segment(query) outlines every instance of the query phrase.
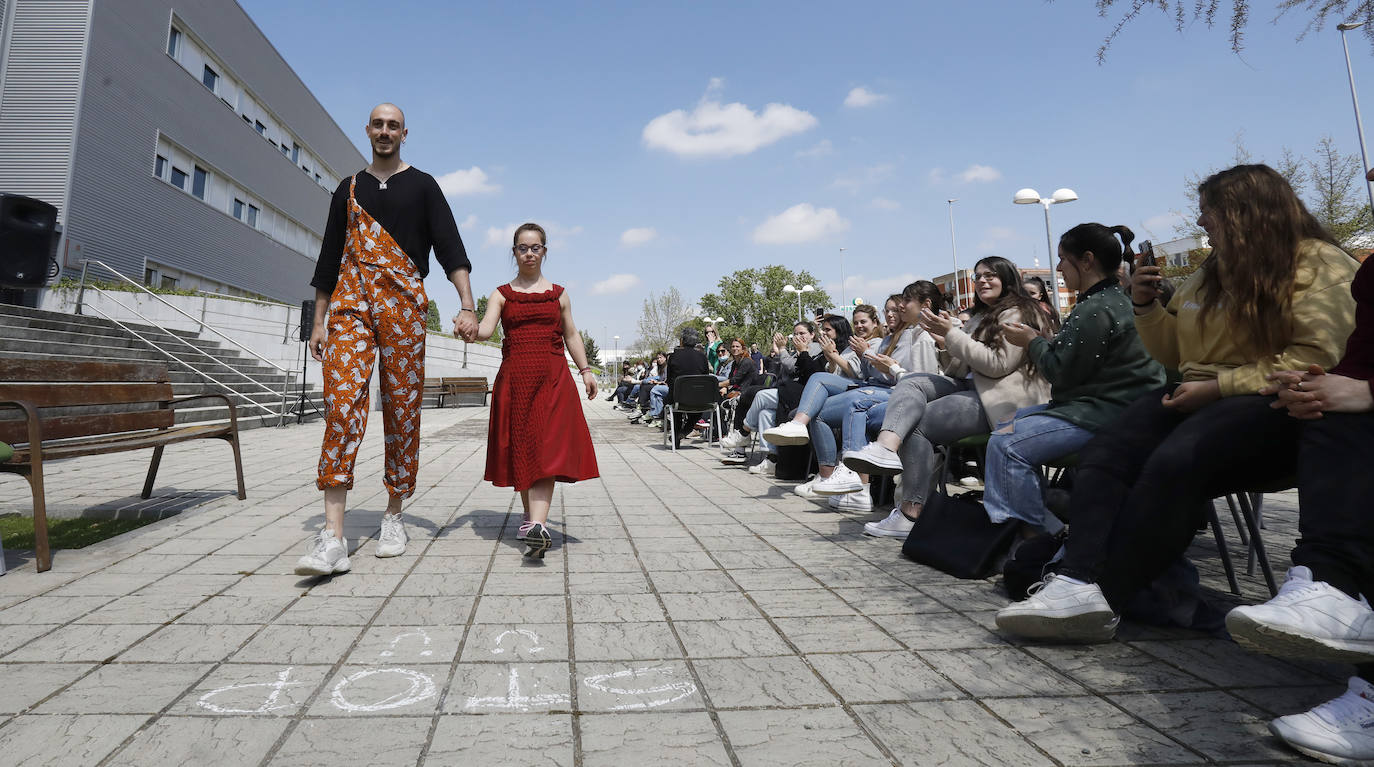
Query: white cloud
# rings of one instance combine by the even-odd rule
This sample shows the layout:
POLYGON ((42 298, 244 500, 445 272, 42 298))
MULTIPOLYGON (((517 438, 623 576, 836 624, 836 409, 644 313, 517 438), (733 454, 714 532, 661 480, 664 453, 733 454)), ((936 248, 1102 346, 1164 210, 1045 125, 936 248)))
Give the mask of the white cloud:
POLYGON ((717 99, 724 81, 713 77, 705 95, 692 111, 677 109, 654 118, 643 128, 642 139, 648 148, 661 149, 684 157, 726 157, 748 154, 790 136, 807 131, 818 123, 817 118, 807 112, 784 104, 770 103, 757 113, 742 103, 723 104, 717 99))
POLYGON ((833 153, 833 143, 828 139, 824 139, 816 144, 806 149, 796 152, 796 156, 800 158, 825 156, 833 153))
POLYGON ((965 183, 986 182, 996 181, 1002 178, 1001 172, 990 166, 973 164, 958 175, 960 181, 965 183))
POLYGON ((809 203, 801 203, 767 219, 754 230, 753 241, 760 244, 794 244, 814 241, 850 229, 850 222, 840 216, 834 208, 817 208, 809 203))
POLYGON ((639 285, 641 281, 639 277, 633 274, 614 274, 604 280, 594 283, 590 292, 595 295, 606 295, 624 293, 639 285))
POLYGON ((1000 248, 1023 240, 1023 236, 1016 230, 1006 226, 993 226, 984 231, 983 236, 978 246, 981 251, 994 251, 1000 248))
POLYGON ((845 107, 852 108, 861 108, 875 105, 887 101, 890 97, 884 94, 880 94, 869 90, 863 86, 859 86, 850 90, 843 102, 845 107))
POLYGON ((864 186, 881 182, 891 177, 896 168, 894 164, 880 164, 867 167, 854 174, 840 176, 836 178, 832 185, 838 188, 845 189, 852 193, 857 191, 864 186))
POLYGON ((1175 211, 1163 214, 1157 215, 1145 220, 1142 227, 1147 238, 1158 240, 1172 239, 1175 235, 1175 228, 1185 223, 1184 217, 1175 211))
POLYGON ((872 206, 881 210, 893 211, 901 209, 901 204, 897 201, 881 197, 876 197, 871 202, 872 206))
POLYGON ((620 236, 620 242, 623 247, 631 248, 646 244, 657 237, 656 229, 652 227, 629 228, 620 236))
POLYGON ((485 245, 489 246, 508 247, 512 241, 515 230, 520 224, 509 224, 503 227, 499 227, 493 226, 486 229, 485 245))
MULTIPOLYGON (((505 248, 510 248, 514 234, 520 223, 509 223, 504 226, 496 226, 486 227, 484 245, 505 248)), ((555 245, 556 240, 582 233, 583 229, 581 225, 570 227, 564 227, 556 223, 541 223, 549 238, 551 248, 555 245)), ((524 221, 538 221, 538 219, 531 218, 524 221)))
POLYGON ((460 169, 439 176, 435 179, 446 197, 452 197, 479 194, 490 194, 500 191, 500 186, 489 182, 488 174, 476 165, 471 168, 464 170, 460 169))
POLYGON ((862 274, 845 276, 843 294, 838 282, 828 284, 824 287, 834 300, 839 301, 842 295, 846 301, 852 303, 855 298, 863 298, 864 302, 876 306, 881 310, 883 303, 889 295, 901 292, 904 287, 914 281, 927 278, 910 272, 890 276, 868 277, 862 274))
POLYGON ((927 180, 930 185, 938 185, 944 183, 947 178, 946 171, 942 168, 937 167, 931 169, 927 175, 927 180))
POLYGON ((475 214, 469 214, 459 225, 460 230, 471 230, 477 226, 479 219, 475 214))

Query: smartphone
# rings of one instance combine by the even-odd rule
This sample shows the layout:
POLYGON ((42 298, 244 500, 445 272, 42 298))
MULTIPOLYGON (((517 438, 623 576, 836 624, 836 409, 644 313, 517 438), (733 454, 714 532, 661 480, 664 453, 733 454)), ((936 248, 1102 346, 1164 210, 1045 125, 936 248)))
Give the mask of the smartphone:
POLYGON ((1146 240, 1141 242, 1137 262, 1137 267, 1146 266, 1155 266, 1156 264, 1151 240, 1146 240))

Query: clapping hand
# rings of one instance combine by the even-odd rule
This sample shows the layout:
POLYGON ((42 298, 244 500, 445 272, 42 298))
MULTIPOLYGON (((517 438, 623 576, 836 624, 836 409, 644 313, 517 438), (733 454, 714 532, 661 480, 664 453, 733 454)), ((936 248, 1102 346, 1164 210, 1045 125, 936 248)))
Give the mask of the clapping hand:
POLYGON ((781 332, 775 332, 773 336, 772 343, 774 353, 781 353, 786 348, 787 338, 781 332))
POLYGON ((848 343, 849 348, 861 357, 870 352, 868 343, 864 340, 857 336, 851 336, 848 343))
POLYGON ((823 352, 828 356, 836 353, 836 345, 834 339, 822 333, 816 336, 816 340, 823 352))
POLYGON ((1026 324, 1018 322, 1002 322, 1003 336, 1010 344, 1023 348, 1027 347, 1034 338, 1040 335, 1034 328, 1026 324))
POLYGON ((924 330, 933 336, 943 339, 953 327, 953 318, 949 313, 943 310, 937 314, 928 309, 922 309, 919 323, 924 330))

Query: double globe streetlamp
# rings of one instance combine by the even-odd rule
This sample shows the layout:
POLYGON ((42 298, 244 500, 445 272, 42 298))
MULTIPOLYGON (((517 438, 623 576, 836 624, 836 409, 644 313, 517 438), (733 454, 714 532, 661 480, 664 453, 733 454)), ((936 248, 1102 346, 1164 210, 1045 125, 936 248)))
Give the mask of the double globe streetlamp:
POLYGON ((783 288, 784 293, 796 293, 798 304, 798 322, 804 321, 802 302, 802 294, 809 293, 815 290, 813 286, 808 284, 798 288, 790 284, 786 284, 783 288))
POLYGON ((1050 277, 1052 304, 1056 312, 1060 312, 1061 308, 1060 303, 1058 278, 1055 265, 1055 250, 1052 238, 1050 223, 1049 209, 1051 205, 1075 201, 1079 198, 1073 190, 1066 188, 1056 189, 1049 198, 1042 198, 1038 192, 1031 188, 1023 188, 1016 192, 1013 200, 1015 204, 1041 204, 1044 210, 1050 277))

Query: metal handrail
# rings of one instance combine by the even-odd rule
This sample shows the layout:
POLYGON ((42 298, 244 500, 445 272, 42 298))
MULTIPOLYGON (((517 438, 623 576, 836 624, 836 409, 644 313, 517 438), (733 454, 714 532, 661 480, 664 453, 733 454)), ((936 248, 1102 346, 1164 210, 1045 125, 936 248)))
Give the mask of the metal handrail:
MULTIPOLYGON (((222 387, 231 394, 239 397, 248 405, 265 411, 268 415, 277 417, 280 423, 284 418, 284 397, 282 411, 276 411, 251 399, 241 392, 232 389, 169 352, 124 323, 95 306, 89 306, 95 311, 172 361, 180 365, 208 382, 222 387)), ((222 360, 218 359, 173 333, 168 332, 168 335, 215 363, 225 367, 258 388, 275 397, 278 393, 274 390, 248 376, 222 360)), ((134 314, 151 325, 167 332, 165 328, 161 328, 136 310, 126 306, 109 295, 107 291, 91 286, 91 289, 100 293, 120 307, 134 314)))
MULTIPOLYGON (((151 296, 164 305, 190 320, 194 321, 204 330, 209 330, 227 341, 235 347, 278 371, 288 375, 292 372, 285 369, 270 360, 240 344, 231 337, 213 326, 198 319, 149 290, 144 286, 124 275, 98 259, 86 258, 81 260, 82 266, 81 280, 78 292, 76 313, 80 315, 83 304, 87 266, 94 263, 118 277, 126 283, 151 296)), ((101 290, 92 286, 96 290, 101 290)))
POLYGON ((196 289, 196 293, 202 295, 228 299, 238 301, 248 302, 299 310, 299 307, 287 303, 237 296, 196 289))

